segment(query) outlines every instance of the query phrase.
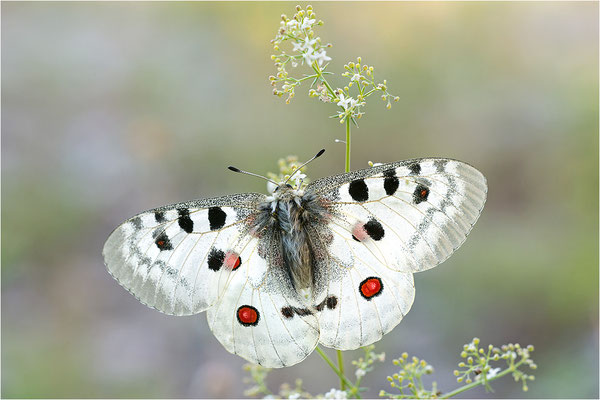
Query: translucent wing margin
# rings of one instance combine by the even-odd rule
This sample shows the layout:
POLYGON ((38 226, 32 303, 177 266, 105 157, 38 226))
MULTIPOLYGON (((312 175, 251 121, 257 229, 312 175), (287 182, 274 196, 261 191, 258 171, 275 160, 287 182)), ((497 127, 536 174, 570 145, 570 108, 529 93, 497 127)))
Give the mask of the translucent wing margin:
POLYGON ((247 231, 245 222, 251 217, 265 196, 261 194, 248 193, 174 204, 143 212, 127 220, 113 231, 104 245, 103 254, 106 266, 110 274, 142 303, 167 314, 176 315, 190 315, 204 311, 215 303, 232 268, 221 268, 225 262, 236 262, 230 255, 235 253, 233 249, 244 247, 251 238, 247 231))

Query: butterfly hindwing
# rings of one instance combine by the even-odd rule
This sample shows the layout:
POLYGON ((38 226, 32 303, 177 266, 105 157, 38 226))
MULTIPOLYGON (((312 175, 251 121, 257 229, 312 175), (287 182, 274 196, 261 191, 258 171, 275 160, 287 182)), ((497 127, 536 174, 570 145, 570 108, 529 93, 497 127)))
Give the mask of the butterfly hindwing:
POLYGON ((134 216, 115 229, 106 242, 103 251, 106 266, 115 279, 143 303, 165 313, 175 315, 189 315, 203 311, 216 302, 224 281, 222 275, 227 273, 227 261, 233 267, 235 263, 231 249, 238 247, 249 239, 244 223, 252 214, 258 203, 266 196, 258 194, 242 194, 176 204, 147 211, 134 216))
POLYGON ((306 306, 304 299, 294 290, 289 279, 282 268, 280 244, 268 236, 252 241, 241 254, 246 261, 245 266, 233 272, 229 275, 221 297, 215 305, 207 311, 207 317, 210 328, 225 348, 251 362, 268 367, 280 367, 293 365, 301 361, 313 351, 319 341, 319 331, 318 322, 313 310, 306 306))
POLYGON ((347 252, 345 257, 330 260, 328 268, 332 276, 315 307, 319 312, 320 344, 341 350, 351 350, 374 343, 395 327, 409 310, 414 300, 414 288, 413 277, 411 273, 393 271, 380 264, 366 262, 353 251, 355 246, 348 242, 348 238, 340 239, 341 235, 334 240, 333 245, 347 252))

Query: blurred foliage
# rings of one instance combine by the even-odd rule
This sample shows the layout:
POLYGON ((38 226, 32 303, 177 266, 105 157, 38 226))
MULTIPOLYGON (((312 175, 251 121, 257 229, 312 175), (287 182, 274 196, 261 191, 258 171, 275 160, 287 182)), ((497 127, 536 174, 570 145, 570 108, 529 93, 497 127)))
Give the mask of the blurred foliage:
MULTIPOLYGON (((272 73, 271 40, 282 12, 291 12, 294 3, 2 3, 2 397, 238 397, 243 394, 241 359, 226 352, 209 333, 204 317, 172 318, 143 307, 114 281, 104 269, 100 249, 111 230, 132 214, 163 204, 242 191, 265 191, 264 182, 227 172, 227 164, 261 174, 276 169, 279 157, 294 153, 303 161, 325 146, 327 154, 311 164, 308 173, 312 179, 343 171, 344 147, 332 141, 343 137, 343 129, 319 103, 299 93, 289 107, 272 95, 267 76, 272 73)), ((377 68, 400 98, 391 111, 375 105, 363 109, 368 115, 353 132, 352 167, 421 156, 448 156, 473 164, 488 177, 489 198, 481 218, 464 246, 441 267, 415 276, 417 290, 413 309, 399 326, 378 343, 378 349, 394 355, 406 351, 432 362, 438 371, 453 370, 456 360, 444 348, 456 348, 475 335, 497 343, 518 342, 536 344, 536 382, 525 395, 514 385, 499 386, 493 395, 473 389, 473 397, 598 397, 598 3, 402 3, 317 3, 314 8, 325 23, 320 34, 336 45, 326 51, 332 59, 329 70, 342 73, 346 54, 359 55, 377 68)), ((322 361, 315 355, 295 367, 271 372, 273 387, 302 375, 307 392, 321 393, 337 380, 334 374, 321 373, 322 361)), ((375 383, 394 373, 382 367, 369 376, 375 383)), ((451 378, 437 381, 440 390, 455 386, 451 378)))

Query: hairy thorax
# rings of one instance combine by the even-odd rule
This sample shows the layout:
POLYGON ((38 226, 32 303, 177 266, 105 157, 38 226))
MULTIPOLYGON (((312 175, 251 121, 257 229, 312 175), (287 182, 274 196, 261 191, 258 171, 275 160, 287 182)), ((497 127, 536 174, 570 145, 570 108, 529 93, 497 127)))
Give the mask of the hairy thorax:
POLYGON ((314 258, 324 244, 320 242, 318 229, 330 216, 329 206, 310 191, 294 190, 290 185, 280 185, 269 198, 259 206, 259 214, 256 220, 254 229, 258 232, 268 232, 281 250, 281 267, 283 267, 296 290, 307 288, 313 289, 317 265, 314 258))

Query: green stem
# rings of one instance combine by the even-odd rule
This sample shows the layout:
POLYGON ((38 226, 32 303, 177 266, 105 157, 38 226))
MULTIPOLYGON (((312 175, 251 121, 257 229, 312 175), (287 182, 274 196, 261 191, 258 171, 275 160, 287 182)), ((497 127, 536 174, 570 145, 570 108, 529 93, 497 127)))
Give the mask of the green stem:
MULTIPOLYGON (((473 382, 456 389, 439 397, 441 399, 445 399, 453 397, 465 391, 481 385, 485 384, 484 380, 482 380, 473 382)), ((523 362, 522 360, 517 363, 502 371, 490 379, 487 379, 487 382, 491 382, 517 370, 517 369, 523 362)))
POLYGON ((341 382, 342 382, 355 393, 357 398, 361 398, 358 390, 340 371, 335 365, 329 357, 322 351, 320 347, 316 346, 316 350, 318 353, 339 377, 341 382))
MULTIPOLYGON (((338 366, 340 373, 340 374, 344 376, 344 375, 343 354, 342 354, 341 350, 336 350, 337 352, 337 356, 338 366)), ((340 379, 340 388, 342 391, 345 390, 345 383, 343 379, 340 379)))
POLYGON ((312 67, 328 90, 331 95, 334 99, 337 98, 334 91, 329 84, 326 79, 325 79, 321 70, 317 63, 318 62, 313 62, 312 67))
POLYGON ((350 172, 350 147, 351 143, 350 130, 350 122, 351 120, 348 116, 346 119, 346 150, 345 167, 345 171, 346 173, 350 172))

